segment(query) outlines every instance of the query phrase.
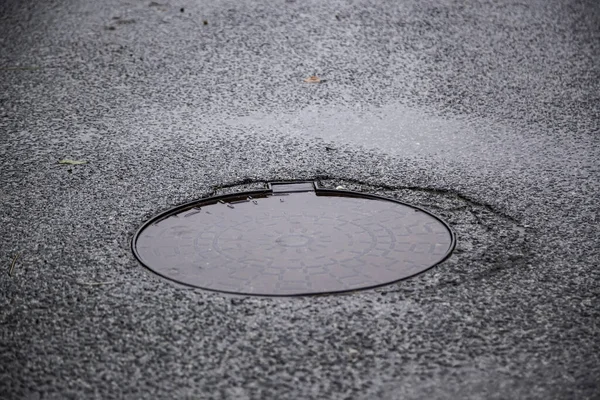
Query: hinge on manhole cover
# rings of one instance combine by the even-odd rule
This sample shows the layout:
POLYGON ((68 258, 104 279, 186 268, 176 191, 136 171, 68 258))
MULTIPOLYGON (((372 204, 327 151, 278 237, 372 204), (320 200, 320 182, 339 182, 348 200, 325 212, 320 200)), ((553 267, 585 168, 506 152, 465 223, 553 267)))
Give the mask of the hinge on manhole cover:
POLYGON ((303 182, 269 182, 268 185, 269 189, 271 189, 273 193, 279 193, 302 192, 315 191, 315 186, 314 182, 310 181, 305 181, 303 182))

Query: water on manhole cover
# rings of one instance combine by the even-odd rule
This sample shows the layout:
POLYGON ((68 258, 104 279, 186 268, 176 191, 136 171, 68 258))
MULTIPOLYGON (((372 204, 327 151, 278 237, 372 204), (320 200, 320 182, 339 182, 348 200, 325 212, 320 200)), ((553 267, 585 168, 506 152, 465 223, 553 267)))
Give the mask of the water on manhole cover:
POLYGON ((132 242, 134 253, 140 262, 155 273, 182 284, 215 291, 241 294, 275 296, 307 295, 351 291, 389 284, 418 274, 445 260, 454 248, 455 238, 450 228, 438 218, 422 209, 382 197, 347 191, 324 189, 311 182, 272 183, 264 190, 213 197, 176 207, 153 218, 138 230, 132 242))

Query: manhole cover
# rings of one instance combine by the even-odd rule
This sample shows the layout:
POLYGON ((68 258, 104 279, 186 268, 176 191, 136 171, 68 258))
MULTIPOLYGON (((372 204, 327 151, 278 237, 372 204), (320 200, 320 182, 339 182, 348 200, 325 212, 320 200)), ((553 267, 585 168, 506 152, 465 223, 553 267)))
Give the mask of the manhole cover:
POLYGON ((293 182, 289 183, 272 183, 264 190, 213 197, 180 206, 154 217, 139 229, 132 242, 135 255, 142 264, 159 275, 182 284, 210 290, 240 294, 284 296, 340 292, 371 288, 404 279, 422 272, 441 262, 449 256, 455 245, 454 234, 444 222, 424 210, 396 201, 372 195, 319 188, 314 182, 293 182))

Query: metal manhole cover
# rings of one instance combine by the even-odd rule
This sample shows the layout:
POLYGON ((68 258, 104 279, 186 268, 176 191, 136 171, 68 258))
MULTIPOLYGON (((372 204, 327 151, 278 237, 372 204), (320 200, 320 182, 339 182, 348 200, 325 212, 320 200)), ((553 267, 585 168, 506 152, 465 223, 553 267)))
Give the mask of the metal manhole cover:
POLYGON ((449 227, 437 217, 421 209, 396 201, 372 195, 320 188, 312 182, 270 183, 268 189, 209 198, 180 206, 154 217, 138 230, 132 242, 134 252, 139 261, 155 273, 178 283, 209 290, 240 294, 283 296, 343 292, 385 285, 420 273, 447 259, 455 246, 455 237, 449 227))

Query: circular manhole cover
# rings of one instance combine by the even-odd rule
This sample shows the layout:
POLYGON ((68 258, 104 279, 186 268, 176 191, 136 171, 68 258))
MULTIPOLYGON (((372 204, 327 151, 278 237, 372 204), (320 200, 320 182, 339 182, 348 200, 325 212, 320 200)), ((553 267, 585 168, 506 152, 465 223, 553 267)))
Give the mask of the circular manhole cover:
POLYGON ((213 197, 180 206, 154 217, 140 228, 133 239, 132 246, 137 259, 153 272, 178 283, 209 290, 240 294, 283 296, 341 292, 370 288, 395 282, 423 272, 446 259, 455 247, 455 237, 449 227, 437 217, 421 209, 389 199, 354 192, 323 189, 310 182, 273 183, 265 190, 213 197))

